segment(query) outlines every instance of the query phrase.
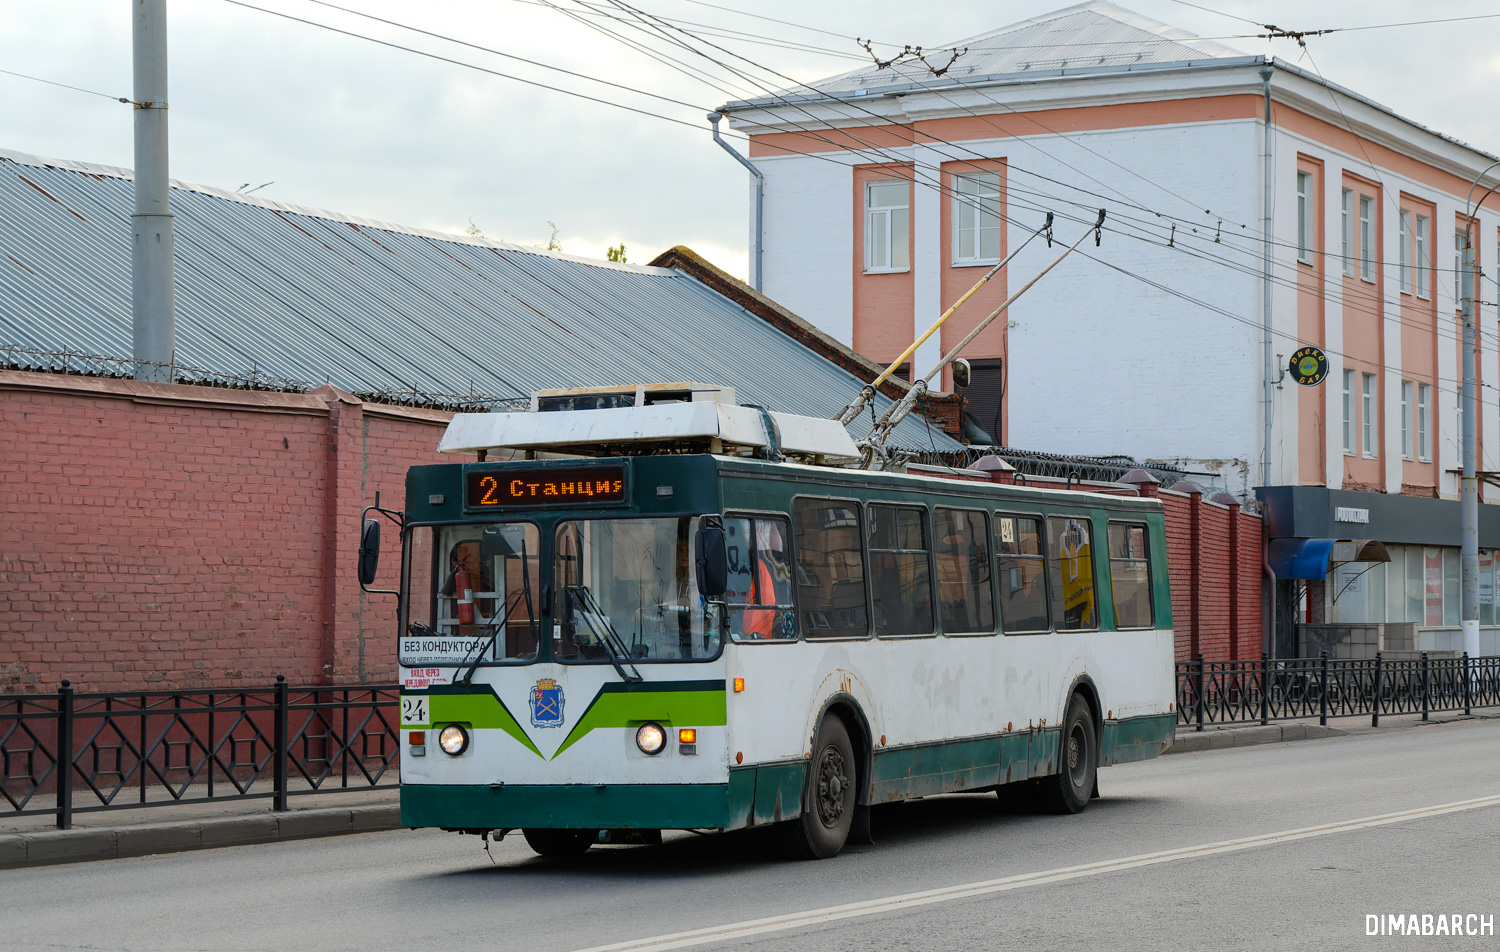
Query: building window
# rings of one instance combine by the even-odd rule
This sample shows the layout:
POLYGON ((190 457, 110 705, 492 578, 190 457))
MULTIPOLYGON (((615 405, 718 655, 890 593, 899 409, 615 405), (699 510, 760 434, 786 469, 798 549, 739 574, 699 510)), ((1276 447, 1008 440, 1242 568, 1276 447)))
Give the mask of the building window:
POLYGON ((1312 174, 1299 171, 1296 176, 1297 204, 1298 260, 1303 263, 1311 263, 1312 247, 1312 210, 1310 206, 1312 186, 1312 174))
POLYGON ((1463 270, 1463 256, 1464 234, 1461 230, 1455 232, 1454 247, 1454 278, 1453 291, 1455 308, 1461 310, 1464 295, 1462 286, 1463 270))
POLYGON ((1429 274, 1431 265, 1430 254, 1428 246, 1428 231, 1429 221, 1426 216, 1417 215, 1415 221, 1416 295, 1423 299, 1429 298, 1429 274))
POLYGON ((1465 302, 1470 300, 1472 296, 1472 258, 1468 251, 1465 231, 1460 230, 1455 233, 1455 288, 1456 306, 1459 310, 1463 309, 1465 302))
POLYGON ((1373 242, 1373 199, 1369 196, 1361 195, 1359 200, 1360 230, 1360 275, 1363 280, 1374 281, 1373 242))
POLYGON ((958 388, 964 398, 966 416, 984 430, 995 445, 1003 445, 1002 421, 1003 417, 1004 377, 1003 358, 973 358, 969 360, 971 367, 971 379, 968 387, 958 388))
POLYGON ((1354 272, 1353 267, 1352 244, 1352 191, 1346 188, 1341 191, 1341 246, 1342 268, 1344 274, 1352 276, 1354 272))
POLYGON ((909 269, 909 184, 903 181, 878 181, 868 183, 866 187, 865 238, 865 269, 872 272, 889 271, 903 271, 909 269))
POLYGON ((1000 186, 998 173, 989 172, 958 175, 954 177, 954 264, 995 264, 1000 259, 1000 186))
POLYGON ((1346 454, 1354 454, 1354 414, 1353 391, 1355 371, 1346 369, 1343 373, 1342 408, 1343 436, 1343 449, 1346 454))
POLYGON ((1417 409, 1416 413, 1417 447, 1418 459, 1422 461, 1429 461, 1431 457, 1430 418, 1431 396, 1431 385, 1423 383, 1418 385, 1417 409))
POLYGON ((1363 373, 1361 385, 1361 413, 1362 451, 1364 456, 1372 458, 1376 456, 1376 435, 1377 413, 1376 374, 1363 373))
POLYGON ((1413 385, 1411 381, 1403 380, 1401 384, 1401 413, 1400 422, 1402 457, 1409 460, 1413 458, 1412 431, 1412 422, 1411 415, 1412 411, 1413 385))
POLYGON ((1399 212, 1399 229, 1398 246, 1399 268, 1399 288, 1402 293, 1411 293, 1409 244, 1410 240, 1410 212, 1402 208, 1399 212))

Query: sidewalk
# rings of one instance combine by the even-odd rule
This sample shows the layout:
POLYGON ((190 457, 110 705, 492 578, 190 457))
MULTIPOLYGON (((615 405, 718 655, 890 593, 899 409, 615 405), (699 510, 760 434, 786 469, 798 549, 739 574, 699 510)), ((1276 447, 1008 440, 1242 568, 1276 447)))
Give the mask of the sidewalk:
POLYGON ((400 827, 397 788, 293 796, 288 812, 273 812, 271 799, 209 801, 75 813, 72 830, 56 830, 54 815, 0 817, 0 869, 127 857, 395 829, 400 827))
MULTIPOLYGON (((400 828, 397 789, 384 789, 292 796, 290 812, 273 812, 270 799, 198 802, 75 813, 73 830, 56 830, 53 815, 0 817, 0 869, 118 858, 396 829, 400 828)), ((1208 726, 1200 733, 1190 725, 1179 725, 1171 754, 1401 730, 1469 720, 1500 720, 1500 711, 1469 716, 1441 714, 1424 723, 1418 715, 1383 716, 1380 727, 1371 727, 1367 718, 1340 718, 1341 726, 1321 727, 1315 720, 1258 725, 1208 726)))
POLYGON ((1368 715, 1357 717, 1329 718, 1329 726, 1320 725, 1316 718, 1294 721, 1278 722, 1263 726, 1258 724, 1206 725, 1201 733, 1192 725, 1177 724, 1174 745, 1165 753, 1172 754, 1306 740, 1374 733, 1467 721, 1500 720, 1500 713, 1487 711, 1470 715, 1456 714, 1452 712, 1432 713, 1428 721, 1423 721, 1420 714, 1382 715, 1380 726, 1371 727, 1368 715))

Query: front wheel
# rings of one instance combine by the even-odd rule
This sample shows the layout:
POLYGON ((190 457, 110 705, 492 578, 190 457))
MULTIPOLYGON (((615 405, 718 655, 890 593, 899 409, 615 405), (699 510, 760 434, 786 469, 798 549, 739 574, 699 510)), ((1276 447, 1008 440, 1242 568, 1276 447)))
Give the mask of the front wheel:
POLYGON ((1040 781, 1038 790, 1042 806, 1050 812, 1058 814, 1074 814, 1082 812, 1087 806, 1096 788, 1098 755, 1096 734, 1090 707, 1080 695, 1074 695, 1069 702, 1060 740, 1059 761, 1059 772, 1040 781))
POLYGON ((837 716, 828 716, 819 726, 804 790, 801 816, 785 826, 789 854, 797 858, 819 859, 832 857, 840 851, 848 839, 856 808, 857 770, 853 749, 846 727, 837 716))
POLYGON ((565 858, 579 856, 588 850, 598 836, 594 831, 561 829, 523 829, 523 836, 530 847, 540 856, 552 858, 565 858))

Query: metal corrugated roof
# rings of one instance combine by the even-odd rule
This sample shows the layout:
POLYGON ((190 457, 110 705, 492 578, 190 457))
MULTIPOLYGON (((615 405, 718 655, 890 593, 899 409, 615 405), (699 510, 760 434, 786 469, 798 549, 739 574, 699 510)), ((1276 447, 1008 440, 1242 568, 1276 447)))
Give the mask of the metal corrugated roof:
MULTIPOLYGON (((336 385, 355 393, 479 394, 495 398, 524 397, 536 389, 689 380, 734 386, 741 401, 797 414, 830 418, 859 391, 862 381, 727 298, 677 270, 602 262, 503 243, 394 226, 174 181, 177 363, 227 376, 336 385)), ((127 170, 0 152, 0 356, 13 365, 54 368, 59 358, 23 354, 15 348, 74 354, 66 360, 76 372, 110 371, 80 354, 131 357, 130 224, 133 185, 127 170)), ((902 424, 893 442, 911 449, 956 449, 960 445, 915 415, 902 424)))
MULTIPOLYGON (((1105 0, 1093 0, 924 52, 932 68, 949 67, 937 78, 927 64, 911 59, 882 68, 872 65, 810 84, 815 89, 830 96, 873 95, 902 90, 977 84, 996 77, 1058 72, 1188 63, 1243 57, 1241 53, 1221 44, 1140 15, 1105 0), (949 66, 950 51, 962 51, 949 66)), ((729 110, 750 105, 774 105, 781 96, 757 98, 724 107, 729 110)), ((788 98, 809 98, 807 88, 784 91, 788 98)))

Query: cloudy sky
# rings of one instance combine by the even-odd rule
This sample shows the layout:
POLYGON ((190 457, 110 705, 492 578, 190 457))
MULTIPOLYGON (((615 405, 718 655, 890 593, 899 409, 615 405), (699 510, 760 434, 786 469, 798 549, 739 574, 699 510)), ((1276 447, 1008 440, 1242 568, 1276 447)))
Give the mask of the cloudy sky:
MULTIPOLYGON (((486 236, 531 244, 546 242, 554 222, 565 251, 602 258, 605 246, 624 242, 631 261, 644 261, 673 244, 687 244, 738 275, 746 272, 747 174, 711 142, 704 114, 716 105, 760 91, 744 79, 654 33, 609 0, 335 0, 340 6, 487 48, 493 53, 374 21, 310 0, 246 0, 255 6, 669 117, 677 123, 566 95, 220 0, 170 0, 171 170, 180 179, 231 189, 271 182, 257 194, 287 202, 439 230, 462 231, 472 221, 486 236), (664 97, 671 102, 579 79, 497 54, 521 57, 664 97)), ((1491 152, 1500 152, 1500 113, 1493 108, 1500 72, 1500 18, 1376 29, 1354 27, 1496 14, 1493 2, 1242 0, 1125 0, 1124 6, 1251 54, 1267 51, 1321 73, 1417 121, 1491 152), (1313 62, 1291 41, 1254 39, 1255 28, 1235 17, 1297 30, 1346 29, 1308 41, 1313 62)), ((131 109, 108 98, 131 94, 128 0, 0 0, 0 69, 88 89, 77 92, 0 73, 0 150, 129 167, 131 163, 131 109)), ((855 37, 932 48, 1068 5, 1060 0, 894 2, 890 0, 631 0, 633 5, 744 59, 729 61, 773 84, 769 70, 809 82, 868 62, 855 37)), ((673 36, 728 61, 729 56, 664 27, 673 36)))

